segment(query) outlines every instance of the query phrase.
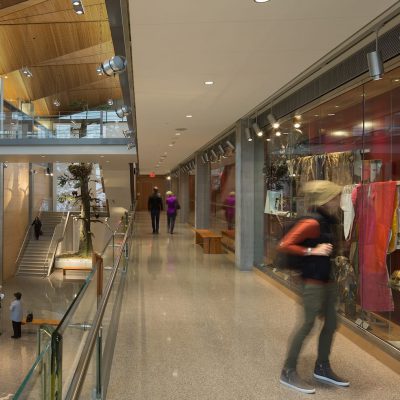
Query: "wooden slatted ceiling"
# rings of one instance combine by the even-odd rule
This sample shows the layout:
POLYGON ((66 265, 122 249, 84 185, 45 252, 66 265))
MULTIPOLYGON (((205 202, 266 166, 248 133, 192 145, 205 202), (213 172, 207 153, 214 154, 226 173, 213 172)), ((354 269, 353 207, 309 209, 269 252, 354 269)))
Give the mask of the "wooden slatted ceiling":
POLYGON ((56 97, 61 101, 63 110, 80 111, 73 109, 79 103, 91 108, 104 104, 112 93, 114 101, 122 97, 118 80, 104 76, 97 76, 96 68, 100 63, 114 54, 104 0, 83 0, 86 14, 79 16, 74 13, 70 0, 53 0, 43 1, 29 0, 22 2, 13 1, 14 5, 0 10, 0 74, 9 76, 5 84, 5 97, 16 105, 16 99, 34 102, 36 114, 45 114, 58 113, 59 109, 52 104, 56 97), (26 65, 33 73, 33 78, 26 78, 19 70, 26 65))

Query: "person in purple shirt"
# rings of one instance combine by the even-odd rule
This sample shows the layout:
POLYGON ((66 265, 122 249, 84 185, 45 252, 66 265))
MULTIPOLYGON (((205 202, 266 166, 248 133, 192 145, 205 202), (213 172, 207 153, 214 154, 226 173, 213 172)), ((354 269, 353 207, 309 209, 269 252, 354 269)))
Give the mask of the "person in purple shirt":
POLYGON ((235 213, 235 192, 231 191, 233 192, 230 192, 224 203, 225 215, 228 226, 228 230, 230 230, 234 229, 235 213))
POLYGON ((180 207, 179 203, 176 197, 171 190, 166 192, 167 218, 167 223, 168 233, 173 234, 177 212, 177 210, 181 208, 180 207))

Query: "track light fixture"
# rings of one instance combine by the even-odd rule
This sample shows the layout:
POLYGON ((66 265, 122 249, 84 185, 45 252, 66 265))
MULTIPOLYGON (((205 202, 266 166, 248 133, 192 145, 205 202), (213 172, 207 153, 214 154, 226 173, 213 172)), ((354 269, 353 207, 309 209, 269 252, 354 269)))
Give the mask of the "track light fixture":
POLYGON ((119 74, 125 71, 127 64, 125 57, 121 56, 113 56, 113 57, 105 61, 101 64, 101 68, 104 74, 108 76, 114 76, 115 74, 119 74))
POLYGON ((204 155, 204 157, 206 161, 207 164, 210 160, 207 152, 205 152, 204 155))
POLYGON ((110 106, 112 106, 114 103, 112 98, 109 98, 107 101, 107 105, 110 106))
POLYGON ((251 142, 252 140, 253 142, 253 139, 249 128, 247 128, 249 127, 245 128, 245 133, 247 141, 251 142))
POLYGON ((202 156, 201 154, 201 159, 203 163, 204 164, 208 163, 207 162, 205 158, 205 157, 204 153, 202 156))
POLYGON ((33 76, 32 72, 30 71, 28 67, 24 66, 26 67, 22 67, 21 72, 28 78, 32 78, 33 76))
POLYGON ((130 114, 131 112, 131 111, 130 107, 129 107, 125 105, 122 106, 116 110, 116 113, 119 118, 122 118, 130 114))
POLYGON ((222 145, 220 143, 218 146, 219 151, 221 155, 222 156, 226 155, 225 154, 225 151, 222 145))
POLYGON ((262 137, 263 136, 263 132, 260 128, 256 122, 252 124, 252 127, 255 133, 258 137, 262 137))
POLYGON ((381 80, 384 74, 384 68, 380 52, 378 48, 378 29, 376 32, 376 42, 375 51, 368 53, 367 54, 367 59, 368 63, 369 73, 373 80, 381 80))
POLYGON ((72 0, 72 5, 74 10, 76 14, 81 15, 83 15, 85 13, 83 5, 81 0, 72 0))
POLYGON ((213 157, 214 161, 217 161, 218 160, 218 156, 214 149, 210 149, 212 150, 210 151, 213 157))
POLYGON ((226 142, 225 142, 227 145, 231 150, 235 150, 235 146, 234 145, 230 140, 226 140, 226 142))
POLYGON ((56 107, 60 107, 61 104, 59 100, 57 99, 56 98, 53 102, 53 105, 56 107))

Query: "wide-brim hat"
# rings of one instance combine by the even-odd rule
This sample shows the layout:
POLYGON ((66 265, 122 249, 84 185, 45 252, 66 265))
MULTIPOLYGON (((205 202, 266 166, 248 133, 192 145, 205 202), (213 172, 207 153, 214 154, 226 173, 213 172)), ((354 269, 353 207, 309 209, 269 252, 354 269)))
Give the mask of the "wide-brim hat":
POLYGON ((314 181, 306 182, 303 187, 302 190, 305 195, 307 204, 310 206, 322 206, 337 196, 342 192, 342 186, 336 184, 330 181, 324 180, 316 180, 314 181))

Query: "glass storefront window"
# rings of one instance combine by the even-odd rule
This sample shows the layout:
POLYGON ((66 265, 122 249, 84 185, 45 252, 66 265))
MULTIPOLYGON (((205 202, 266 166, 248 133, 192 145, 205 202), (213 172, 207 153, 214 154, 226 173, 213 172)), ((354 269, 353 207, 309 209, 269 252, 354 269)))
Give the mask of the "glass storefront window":
POLYGON ((210 224, 210 229, 214 231, 222 234, 222 243, 226 250, 234 253, 235 233, 235 154, 231 154, 221 158, 216 162, 211 163, 211 181, 210 224))
POLYGON ((301 191, 303 183, 318 179, 329 180, 343 186, 340 209, 337 216, 339 221, 335 229, 335 245, 336 251, 332 260, 334 275, 339 287, 339 312, 362 328, 400 349, 400 241, 399 236, 400 160, 398 126, 400 111, 400 68, 385 74, 384 79, 369 82, 331 99, 306 112, 280 122, 280 127, 269 131, 265 145, 265 256, 266 272, 280 280, 295 290, 301 289, 300 273, 278 267, 276 247, 285 232, 302 216, 307 215, 307 209, 301 191))

